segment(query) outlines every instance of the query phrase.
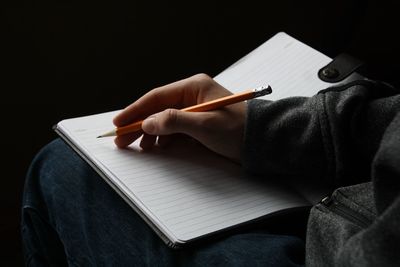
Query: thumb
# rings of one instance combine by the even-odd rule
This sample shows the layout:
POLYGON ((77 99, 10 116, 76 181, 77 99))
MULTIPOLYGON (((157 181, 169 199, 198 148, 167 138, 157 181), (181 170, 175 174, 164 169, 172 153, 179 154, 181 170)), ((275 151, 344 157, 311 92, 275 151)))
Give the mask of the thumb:
POLYGON ((177 133, 183 133, 195 137, 193 134, 199 131, 201 131, 199 122, 202 116, 202 113, 180 111, 176 109, 167 109, 159 113, 153 115, 144 120, 142 124, 142 128, 145 133, 152 135, 167 135, 177 133))

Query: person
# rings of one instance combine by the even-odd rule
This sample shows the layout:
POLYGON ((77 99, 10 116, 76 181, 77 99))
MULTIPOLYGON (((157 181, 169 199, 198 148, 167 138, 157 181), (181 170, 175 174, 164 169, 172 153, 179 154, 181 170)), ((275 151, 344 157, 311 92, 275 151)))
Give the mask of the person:
POLYGON ((22 235, 26 265, 31 266, 53 265, 57 266, 70 265, 86 266, 99 265, 162 266, 295 266, 308 265, 392 266, 400 264, 397 248, 400 243, 400 115, 400 93, 385 83, 364 79, 325 89, 311 97, 292 97, 276 101, 256 100, 239 103, 208 112, 183 112, 178 109, 232 94, 206 74, 199 74, 152 90, 130 105, 114 118, 114 125, 122 126, 143 118, 142 132, 116 137, 115 144, 122 149, 141 137, 140 146, 146 151, 157 145, 167 149, 183 134, 198 141, 209 149, 241 165, 245 171, 264 177, 278 177, 282 179, 301 179, 308 182, 325 184, 334 189, 342 186, 343 199, 356 199, 347 206, 347 211, 354 206, 352 218, 368 217, 369 221, 363 224, 347 220, 334 210, 319 204, 313 207, 307 226, 307 243, 298 232, 293 234, 299 214, 287 215, 283 229, 276 223, 235 232, 185 249, 175 250, 168 248, 128 205, 76 154, 59 139, 43 148, 33 161, 28 173, 24 190, 22 213, 22 235), (365 208, 369 213, 357 216, 365 208))

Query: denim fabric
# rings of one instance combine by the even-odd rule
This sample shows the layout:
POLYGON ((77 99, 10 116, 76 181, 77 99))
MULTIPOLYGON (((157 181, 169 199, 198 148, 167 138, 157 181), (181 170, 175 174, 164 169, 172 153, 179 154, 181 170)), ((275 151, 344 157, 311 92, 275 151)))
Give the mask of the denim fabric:
POLYGON ((304 243, 301 238, 289 235, 274 234, 267 229, 248 230, 194 246, 178 250, 169 249, 161 240, 127 204, 75 153, 62 140, 55 140, 44 148, 35 158, 30 168, 25 185, 22 212, 22 237, 26 264, 30 266, 178 266, 298 266, 304 264, 304 243))

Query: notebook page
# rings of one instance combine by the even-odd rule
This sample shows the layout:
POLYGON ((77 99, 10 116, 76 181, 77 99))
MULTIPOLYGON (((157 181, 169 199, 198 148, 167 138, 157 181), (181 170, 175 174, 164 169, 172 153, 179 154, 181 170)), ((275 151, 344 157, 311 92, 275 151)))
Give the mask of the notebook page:
MULTIPOLYGON (((232 92, 239 92, 247 89, 254 88, 265 85, 271 85, 273 93, 261 98, 272 100, 276 100, 291 96, 312 96, 320 90, 331 86, 334 84, 325 82, 319 79, 317 71, 329 63, 331 59, 325 55, 290 36, 283 32, 280 32, 225 70, 214 78, 217 81, 232 92)), ((351 74, 344 82, 353 78, 351 74)))
POLYGON ((251 220, 282 209, 309 205, 303 198, 271 183, 257 181, 243 174, 239 166, 214 154, 192 141, 187 141, 164 150, 157 148, 150 152, 142 152, 136 141, 129 149, 117 149, 113 143, 112 138, 95 138, 100 134, 105 132, 112 128, 111 122, 115 112, 65 120, 58 124, 59 129, 73 141, 110 179, 141 210, 148 214, 148 218, 155 224, 159 226, 163 233, 172 240, 182 242, 251 220))

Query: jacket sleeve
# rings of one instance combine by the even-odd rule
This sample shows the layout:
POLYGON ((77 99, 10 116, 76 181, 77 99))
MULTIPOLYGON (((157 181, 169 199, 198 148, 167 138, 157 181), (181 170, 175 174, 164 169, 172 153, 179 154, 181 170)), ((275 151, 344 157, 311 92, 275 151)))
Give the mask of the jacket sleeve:
POLYGON ((337 87, 332 87, 322 91, 312 97, 293 97, 275 101, 251 100, 248 104, 248 108, 245 132, 242 162, 245 169, 250 172, 269 177, 291 177, 297 179, 318 179, 329 185, 335 186, 352 184, 370 179, 370 168, 373 157, 377 150, 384 131, 399 110, 400 104, 400 97, 395 89, 385 84, 368 80, 359 80, 337 87))

